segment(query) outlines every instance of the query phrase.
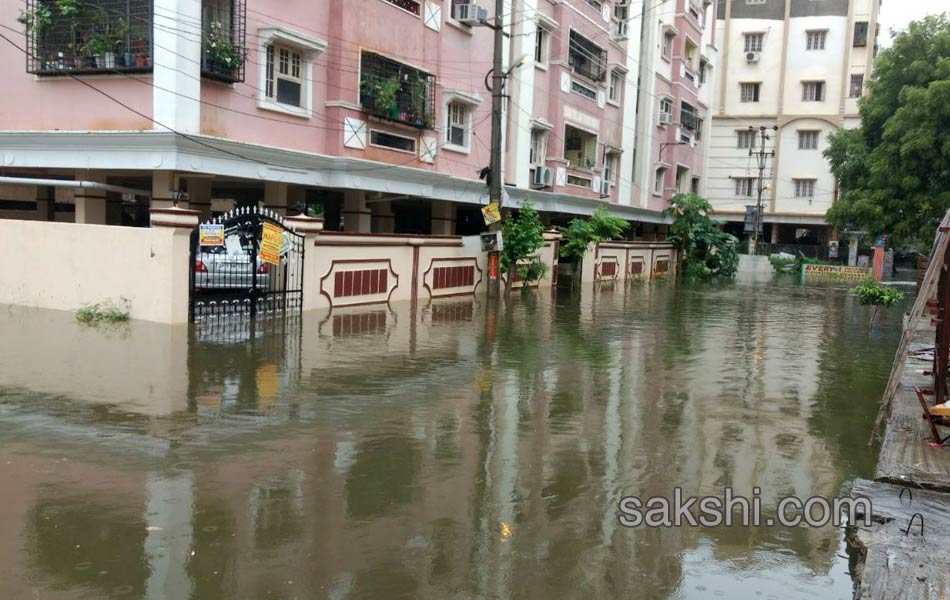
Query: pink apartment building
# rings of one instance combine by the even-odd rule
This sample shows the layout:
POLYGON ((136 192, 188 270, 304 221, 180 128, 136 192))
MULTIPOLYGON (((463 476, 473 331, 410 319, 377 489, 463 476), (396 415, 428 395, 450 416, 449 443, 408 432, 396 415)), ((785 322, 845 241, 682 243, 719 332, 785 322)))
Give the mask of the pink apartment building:
MULTIPOLYGON (((492 29, 479 19, 493 12, 493 1, 423 0, 85 0, 72 12, 49 0, 25 0, 0 6, 0 54, 8 85, 0 103, 0 217, 147 226, 149 207, 177 205, 210 214, 243 204, 261 203, 282 213, 303 211, 310 204, 324 207, 328 229, 429 234, 473 234, 483 229, 479 206, 487 202, 487 189, 477 172, 489 164, 491 95, 484 85, 492 63, 492 29)), ((706 107, 702 93, 714 7, 686 0, 664 3, 623 0, 522 0, 506 10, 506 63, 514 66, 506 87, 505 181, 512 206, 530 200, 548 222, 560 222, 603 206, 638 224, 636 234, 650 238, 665 229, 661 212, 673 190, 701 189, 701 149, 706 107), (644 102, 644 87, 655 87, 656 102, 644 102), (657 172, 664 180, 658 194, 653 179, 657 172), (649 71, 650 86, 637 85, 649 71)))

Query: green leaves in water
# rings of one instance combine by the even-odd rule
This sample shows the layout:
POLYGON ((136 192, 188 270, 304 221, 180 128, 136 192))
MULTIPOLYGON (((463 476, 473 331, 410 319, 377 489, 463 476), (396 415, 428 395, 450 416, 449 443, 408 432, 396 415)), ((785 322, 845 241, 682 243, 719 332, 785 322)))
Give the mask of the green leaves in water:
POLYGON ((903 300, 904 293, 893 287, 881 285, 872 277, 865 277, 860 284, 850 289, 851 293, 858 296, 861 304, 879 306, 889 307, 903 300))

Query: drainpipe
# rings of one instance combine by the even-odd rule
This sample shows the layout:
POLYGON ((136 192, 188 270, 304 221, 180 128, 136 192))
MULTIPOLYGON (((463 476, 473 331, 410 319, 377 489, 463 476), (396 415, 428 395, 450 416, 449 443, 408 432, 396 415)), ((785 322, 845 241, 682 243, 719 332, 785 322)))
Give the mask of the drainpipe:
POLYGON ((23 185, 36 186, 92 189, 110 192, 133 194, 133 195, 151 197, 151 191, 125 187, 96 182, 80 180, 69 180, 16 177, 8 177, 0 176, 0 184, 23 185))

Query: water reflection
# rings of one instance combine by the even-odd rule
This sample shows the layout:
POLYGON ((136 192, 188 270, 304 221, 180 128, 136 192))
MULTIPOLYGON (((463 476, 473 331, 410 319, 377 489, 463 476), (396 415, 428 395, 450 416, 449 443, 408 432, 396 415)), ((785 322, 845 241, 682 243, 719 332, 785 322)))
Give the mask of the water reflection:
POLYGON ((715 494, 728 484, 742 494, 759 485, 766 507, 785 494, 836 496, 846 480, 872 471, 873 454, 864 443, 898 335, 899 313, 893 310, 869 330, 868 311, 841 289, 755 281, 734 286, 675 289, 661 284, 585 290, 581 298, 539 296, 517 299, 509 306, 466 300, 309 314, 294 322, 190 330, 139 324, 105 332, 78 327, 67 314, 14 309, 0 311, 0 329, 9 343, 0 345, 0 474, 6 485, 0 517, 0 596, 195 598, 246 597, 366 598, 457 597, 552 598, 586 595, 649 598, 766 597, 844 597, 851 591, 836 529, 624 529, 616 521, 616 502, 625 495, 715 494))

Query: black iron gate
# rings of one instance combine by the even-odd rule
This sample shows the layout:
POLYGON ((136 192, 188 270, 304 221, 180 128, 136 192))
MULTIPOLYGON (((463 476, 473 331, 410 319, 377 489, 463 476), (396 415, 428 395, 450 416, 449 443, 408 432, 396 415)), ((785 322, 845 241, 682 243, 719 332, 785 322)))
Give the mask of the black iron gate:
POLYGON ((198 322, 217 317, 239 317, 252 319, 262 316, 298 314, 302 306, 304 255, 304 237, 291 230, 285 225, 282 217, 271 211, 252 206, 238 208, 199 225, 192 235, 191 246, 190 313, 192 321, 198 322))

